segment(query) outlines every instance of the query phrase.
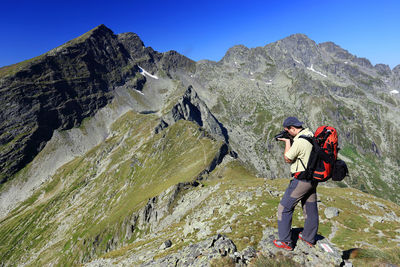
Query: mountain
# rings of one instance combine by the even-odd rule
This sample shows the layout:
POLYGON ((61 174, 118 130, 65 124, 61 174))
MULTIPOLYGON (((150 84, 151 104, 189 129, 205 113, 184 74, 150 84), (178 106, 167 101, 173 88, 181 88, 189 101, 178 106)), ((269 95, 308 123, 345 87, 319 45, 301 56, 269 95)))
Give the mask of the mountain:
MULTIPOLYGON (((0 136, 0 144, 2 148, 0 156, 0 164, 2 171, 0 178, 2 183, 6 182, 10 177, 31 161, 51 138, 55 130, 67 130, 80 125, 84 118, 90 117, 113 99, 112 92, 116 86, 124 84, 128 77, 134 77, 139 71, 138 65, 152 69, 152 64, 156 61, 169 61, 175 57, 174 53, 166 54, 163 59, 161 54, 155 52, 150 48, 146 48, 136 34, 122 34, 118 37, 103 25, 89 32, 37 58, 11 66, 0 69, 1 84, 0 89, 2 104, 0 114, 2 120, 0 136)), ((140 77, 131 85, 140 90, 146 78, 140 77)), ((193 62, 186 60, 188 66, 193 62)), ((174 67, 182 67, 175 64, 174 67)), ((166 69, 172 68, 167 65, 166 69)))
POLYGON ((390 91, 398 87, 397 79, 399 66, 392 71, 386 66, 381 65, 373 66, 365 59, 355 57, 332 43, 317 44, 303 35, 297 34, 268 45, 251 49, 241 46, 232 47, 220 62, 199 62, 192 82, 215 116, 221 121, 228 131, 232 146, 238 153, 239 157, 257 172, 261 176, 274 178, 289 174, 280 153, 281 145, 274 141, 273 136, 280 131, 282 122, 289 115, 298 116, 309 127, 314 130, 321 125, 332 125, 340 131, 339 144, 342 149, 340 155, 349 163, 351 172, 347 185, 358 188, 364 191, 390 199, 398 203, 399 147, 398 137, 399 129, 399 95, 390 96, 390 91))
MULTIPOLYGON (((288 180, 275 178, 290 177, 282 156, 283 146, 272 137, 281 130, 284 117, 295 115, 312 129, 325 124, 338 128, 341 149, 339 155, 349 166, 350 176, 340 183, 327 182, 319 187, 320 232, 321 240, 314 250, 298 244, 294 254, 284 254, 282 260, 313 266, 319 264, 337 265, 342 262, 341 252, 356 247, 364 247, 362 260, 398 263, 399 228, 400 224, 399 189, 399 96, 391 92, 400 86, 400 65, 391 70, 388 66, 380 64, 374 66, 366 59, 356 57, 333 43, 317 44, 304 35, 296 34, 265 46, 251 49, 241 45, 230 48, 220 62, 206 61, 195 62, 174 51, 160 53, 145 45, 135 33, 115 34, 103 25, 37 58, 0 69, 1 118, 0 147, 1 184, 0 191, 0 265, 78 265, 84 263, 90 266, 114 265, 210 264, 223 265, 232 260, 245 264, 256 261, 271 258, 280 259, 269 245, 276 228, 276 208, 288 180), (323 252, 326 245, 332 247, 333 253, 323 252)), ((293 225, 300 228, 302 216, 297 210, 293 225)))

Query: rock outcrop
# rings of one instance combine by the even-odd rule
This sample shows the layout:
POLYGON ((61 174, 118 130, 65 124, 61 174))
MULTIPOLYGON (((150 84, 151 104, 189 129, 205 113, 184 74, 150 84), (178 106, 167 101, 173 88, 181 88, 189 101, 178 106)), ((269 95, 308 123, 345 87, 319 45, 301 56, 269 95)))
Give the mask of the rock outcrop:
POLYGON ((161 119, 160 124, 155 128, 155 133, 158 133, 170 125, 171 125, 177 121, 182 119, 196 122, 199 126, 204 128, 208 133, 216 139, 229 143, 229 139, 228 134, 226 129, 214 116, 210 111, 205 103, 198 96, 198 95, 191 85, 189 86, 183 96, 179 99, 178 103, 174 105, 171 111, 161 119))
MULTIPOLYGON (((249 246, 241 251, 238 250, 234 242, 226 236, 219 234, 197 243, 189 245, 176 252, 160 258, 146 261, 146 256, 139 257, 146 262, 139 265, 142 266, 202 266, 206 267, 215 265, 226 264, 230 264, 230 266, 254 266, 254 263, 258 261, 262 264, 261 257, 268 259, 272 262, 276 260, 277 255, 281 254, 281 259, 286 259, 301 266, 306 266, 310 267, 317 266, 342 266, 347 263, 342 259, 342 252, 327 240, 323 238, 317 241, 316 245, 312 248, 301 241, 298 241, 293 251, 289 252, 276 248, 272 242, 277 237, 277 230, 273 228, 268 228, 263 231, 263 239, 260 241, 258 249, 249 246)), ((127 264, 136 264, 138 259, 136 257, 126 260, 120 264, 116 264, 109 260, 105 259, 96 259, 85 266, 91 267, 110 266, 124 266, 127 264)), ((167 240, 161 245, 160 250, 164 250, 172 245, 171 241, 167 240)), ((347 266, 352 266, 350 262, 347 266)))
POLYGON ((310 247, 302 241, 297 239, 296 235, 298 235, 301 229, 295 229, 292 233, 296 236, 292 239, 296 241, 294 250, 289 252, 275 247, 273 241, 277 236, 277 229, 271 228, 266 228, 263 232, 263 237, 259 244, 259 248, 262 254, 268 257, 272 257, 280 253, 298 263, 302 266, 307 266, 311 267, 316 266, 341 266, 342 262, 344 263, 342 256, 342 251, 340 250, 334 245, 325 238, 321 236, 318 236, 318 239, 314 247, 310 247))

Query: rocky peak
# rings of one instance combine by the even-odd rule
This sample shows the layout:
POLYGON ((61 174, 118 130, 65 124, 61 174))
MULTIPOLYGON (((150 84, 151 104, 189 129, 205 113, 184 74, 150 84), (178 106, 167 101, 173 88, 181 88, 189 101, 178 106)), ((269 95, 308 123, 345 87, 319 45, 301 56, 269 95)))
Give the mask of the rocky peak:
POLYGON ((400 65, 398 65, 394 67, 392 71, 394 74, 399 75, 400 75, 400 65))
POLYGON ((168 73, 176 71, 194 72, 196 67, 196 62, 182 55, 175 51, 171 50, 162 54, 163 55, 160 61, 160 62, 162 69, 167 71, 168 73))
POLYGON ((398 66, 394 67, 392 71, 391 70, 392 75, 391 78, 393 87, 393 91, 394 90, 400 91, 400 65, 396 65, 398 66))
POLYGON ((382 75, 387 76, 391 75, 392 72, 389 66, 385 64, 377 64, 373 67, 377 70, 378 74, 382 75))
MULTIPOLYGON (((325 42, 318 45, 321 49, 329 54, 334 57, 341 60, 347 60, 366 68, 374 68, 373 66, 368 59, 364 58, 360 58, 351 54, 351 53, 332 42, 325 42)), ((382 67, 377 67, 380 68, 382 67)))
POLYGON ((353 57, 348 51, 344 49, 332 42, 323 42, 325 43, 321 43, 318 45, 321 49, 337 58, 342 59, 347 59, 349 60, 353 58, 353 57))
POLYGON ((195 68, 195 62, 173 50, 163 53, 156 52, 150 47, 146 47, 138 35, 134 33, 129 32, 127 33, 123 33, 118 35, 118 40, 129 53, 133 62, 148 70, 154 74, 160 68, 168 74, 177 70, 190 72, 194 72, 195 68))
POLYGON ((294 34, 287 37, 276 42, 277 45, 290 51, 299 51, 314 50, 318 47, 317 46, 315 42, 307 37, 306 35, 302 34, 294 34))
POLYGON ((142 56, 145 49, 145 45, 144 44, 137 34, 129 32, 128 33, 124 33, 120 34, 117 35, 118 40, 124 47, 133 57, 137 57, 142 56))
POLYGON ((363 67, 369 68, 373 68, 373 66, 369 60, 365 58, 362 58, 356 57, 353 59, 353 63, 354 62, 359 65, 363 67))
POLYGON ((142 48, 145 46, 143 42, 140 38, 136 33, 128 32, 126 33, 122 33, 117 35, 118 38, 121 43, 126 44, 127 45, 125 46, 131 48, 127 51, 137 50, 142 48))
POLYGON ((107 27, 103 24, 100 24, 100 25, 91 30, 87 33, 85 33, 89 35, 90 36, 114 36, 114 34, 112 30, 107 27))
POLYGON ((72 40, 71 40, 60 46, 51 50, 42 56, 64 56, 70 53, 75 49, 79 47, 83 48, 82 45, 87 47, 89 46, 98 45, 100 42, 104 44, 111 42, 115 42, 116 37, 112 31, 104 25, 102 24, 93 29, 78 37, 72 40))
POLYGON ((221 60, 221 62, 226 62, 237 61, 242 62, 247 60, 247 56, 250 50, 249 48, 243 45, 236 45, 230 48, 229 48, 225 55, 221 60))
POLYGON ((310 66, 315 63, 320 61, 321 55, 319 48, 313 40, 309 39, 306 35, 302 34, 294 34, 290 36, 280 40, 274 43, 265 46, 269 55, 271 55, 278 63, 281 68, 288 68, 292 67, 295 61, 300 61, 306 66, 310 66))
POLYGON ((161 119, 159 124, 155 130, 155 134, 160 132, 167 127, 182 119, 195 122, 202 127, 214 138, 228 143, 228 138, 229 139, 226 128, 218 121, 210 111, 204 101, 201 100, 196 92, 191 85, 189 86, 182 97, 178 101, 178 103, 174 105, 171 111, 161 119))
POLYGON ((312 40, 306 35, 301 33, 295 33, 297 34, 293 34, 280 40, 280 42, 287 43, 294 43, 292 42, 299 43, 307 43, 311 45, 315 45, 315 42, 312 40))

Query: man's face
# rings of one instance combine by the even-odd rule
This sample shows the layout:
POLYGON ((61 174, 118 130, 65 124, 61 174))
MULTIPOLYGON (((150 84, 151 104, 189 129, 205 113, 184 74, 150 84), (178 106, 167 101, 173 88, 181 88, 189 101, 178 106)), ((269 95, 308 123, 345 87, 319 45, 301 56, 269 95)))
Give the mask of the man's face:
POLYGON ((294 127, 290 126, 289 127, 285 127, 284 130, 288 132, 291 136, 295 137, 296 135, 296 131, 295 131, 296 129, 294 127))

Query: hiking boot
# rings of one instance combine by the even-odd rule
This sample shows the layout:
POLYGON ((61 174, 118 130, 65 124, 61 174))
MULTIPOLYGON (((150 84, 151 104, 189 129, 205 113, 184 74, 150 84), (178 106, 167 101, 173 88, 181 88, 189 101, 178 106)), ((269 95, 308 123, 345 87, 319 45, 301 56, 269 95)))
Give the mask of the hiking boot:
POLYGON ((286 242, 274 240, 273 242, 276 247, 280 248, 290 251, 294 250, 293 249, 293 248, 291 244, 291 242, 286 242))
POLYGON ((312 247, 316 244, 314 244, 306 240, 302 237, 302 232, 300 232, 298 238, 299 236, 299 239, 306 243, 308 246, 312 247))

